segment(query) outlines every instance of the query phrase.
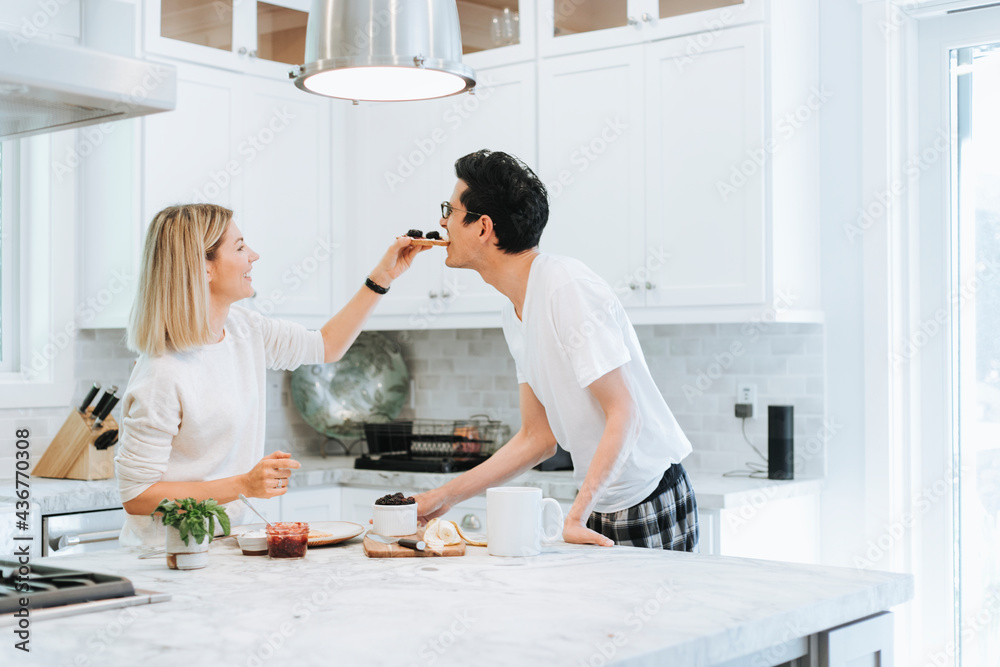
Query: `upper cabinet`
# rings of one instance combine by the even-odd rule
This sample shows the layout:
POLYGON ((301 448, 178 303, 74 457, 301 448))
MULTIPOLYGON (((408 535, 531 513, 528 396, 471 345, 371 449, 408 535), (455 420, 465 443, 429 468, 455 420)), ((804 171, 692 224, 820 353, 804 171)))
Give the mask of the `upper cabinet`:
POLYGON ((292 66, 304 64, 305 40, 310 0, 272 0, 268 2, 244 0, 150 0, 143 3, 145 11, 145 48, 147 52, 220 68, 286 79, 292 66))
MULTIPOLYGON (((535 110, 536 70, 532 62, 478 70, 477 93, 410 103, 363 103, 346 109, 351 169, 348 178, 349 203, 348 217, 356 223, 351 226, 351 279, 360 283, 389 246, 393 238, 414 227, 424 232, 440 228, 440 202, 449 200, 456 181, 454 163, 457 158, 485 147, 516 154, 532 167, 536 165, 535 110)), ((371 329, 417 329, 468 326, 499 326, 503 297, 471 270, 445 267, 446 248, 434 247, 418 255, 409 271, 395 282, 368 324, 371 329)))
POLYGON ((473 68, 490 67, 533 59, 535 55, 536 23, 536 0, 458 0, 457 5, 463 43, 463 61, 473 68))
POLYGON ((153 216, 166 206, 197 202, 215 203, 231 209, 248 245, 260 254, 252 273, 256 296, 242 305, 318 328, 345 302, 343 226, 344 176, 334 165, 334 155, 342 154, 341 134, 333 137, 334 127, 343 128, 342 109, 335 109, 329 99, 303 93, 290 83, 179 62, 176 110, 119 124, 83 162, 85 239, 79 256, 83 286, 93 305, 79 313, 79 325, 96 328, 125 326, 138 277, 142 239, 153 216))
POLYGON ((818 115, 829 96, 818 84, 817 3, 800 0, 769 0, 770 20, 705 32, 541 59, 539 87, 539 166, 550 193, 550 220, 540 246, 545 251, 579 257, 610 283, 637 323, 728 322, 764 317, 793 321, 820 320, 819 277, 818 115))
MULTIPOLYGON (((683 35, 698 35, 740 25, 764 20, 763 0, 603 0, 599 3, 582 0, 546 0, 538 14, 539 48, 540 55, 557 55, 625 45, 683 35)), ((690 49, 704 48, 703 38, 693 38, 690 49)))

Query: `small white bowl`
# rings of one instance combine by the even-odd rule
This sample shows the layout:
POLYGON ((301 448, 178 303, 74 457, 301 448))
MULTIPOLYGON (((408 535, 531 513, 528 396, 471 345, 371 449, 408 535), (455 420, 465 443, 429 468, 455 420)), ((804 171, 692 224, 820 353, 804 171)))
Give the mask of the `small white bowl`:
POLYGON ((255 530, 237 536, 237 540, 244 555, 252 556, 267 555, 268 550, 266 533, 262 530, 255 530))
POLYGON ((373 533, 387 537, 415 535, 417 529, 417 503, 403 505, 373 505, 373 533))

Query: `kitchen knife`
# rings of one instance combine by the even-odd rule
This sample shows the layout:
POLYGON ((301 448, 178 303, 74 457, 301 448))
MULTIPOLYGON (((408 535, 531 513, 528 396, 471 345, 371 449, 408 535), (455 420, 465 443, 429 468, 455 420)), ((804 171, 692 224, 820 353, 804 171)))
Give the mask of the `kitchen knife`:
POLYGON ((92 412, 92 416, 96 417, 104 407, 107 401, 109 401, 117 390, 117 385, 111 385, 104 393, 98 401, 92 412))
POLYGON ((114 445, 118 438, 118 429, 111 429, 99 435, 96 439, 94 445, 97 450, 104 450, 114 445))
POLYGON ((120 398, 116 391, 109 400, 108 399, 97 415, 94 428, 98 428, 102 425, 103 421, 110 413, 120 400, 120 398))
POLYGON ((100 382, 95 382, 86 395, 81 405, 78 410, 81 414, 85 414, 87 409, 97 394, 101 387, 100 382))
POLYGON ((424 551, 426 547, 426 543, 424 541, 407 538, 389 538, 369 532, 366 536, 374 541, 386 544, 394 544, 398 543, 400 546, 420 551, 424 551))

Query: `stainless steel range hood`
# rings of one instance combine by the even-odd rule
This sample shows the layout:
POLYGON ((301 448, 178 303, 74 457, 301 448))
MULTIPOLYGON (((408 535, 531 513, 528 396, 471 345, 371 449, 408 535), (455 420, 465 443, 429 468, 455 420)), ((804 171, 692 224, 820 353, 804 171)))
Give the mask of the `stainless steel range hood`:
POLYGON ((176 70, 173 66, 114 55, 86 48, 54 43, 43 38, 26 39, 20 33, 0 31, 0 139, 15 138, 140 116, 174 109, 176 105, 176 70))

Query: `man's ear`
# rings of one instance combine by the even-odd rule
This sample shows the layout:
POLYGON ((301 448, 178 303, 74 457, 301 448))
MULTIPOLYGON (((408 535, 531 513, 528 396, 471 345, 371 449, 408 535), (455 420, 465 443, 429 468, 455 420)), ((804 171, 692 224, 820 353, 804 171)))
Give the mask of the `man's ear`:
POLYGON ((480 232, 479 237, 484 240, 490 236, 493 232, 493 222, 489 215, 482 215, 477 223, 480 225, 480 232))

